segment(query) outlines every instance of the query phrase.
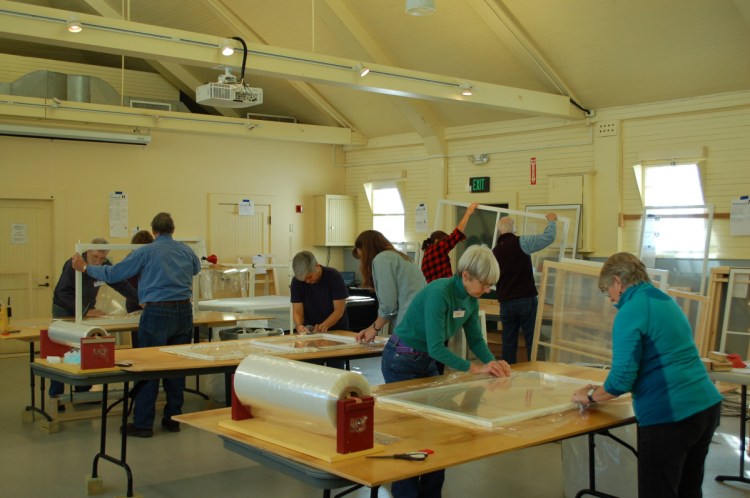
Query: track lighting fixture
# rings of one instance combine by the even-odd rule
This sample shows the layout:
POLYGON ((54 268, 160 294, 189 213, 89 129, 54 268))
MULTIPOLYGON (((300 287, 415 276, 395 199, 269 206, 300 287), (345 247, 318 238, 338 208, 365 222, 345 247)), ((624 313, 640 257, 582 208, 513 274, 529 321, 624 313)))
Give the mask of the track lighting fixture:
POLYGON ((359 62, 353 69, 358 72, 360 77, 364 77, 370 72, 369 68, 360 63, 359 62))
POLYGON ((74 33, 79 33, 81 32, 83 28, 81 23, 80 22, 77 18, 78 17, 72 16, 68 21, 66 25, 66 28, 69 32, 74 33))
POLYGON ((224 56, 229 56, 233 55, 235 50, 233 46, 231 44, 230 40, 226 39, 224 39, 219 46, 220 53, 224 56))

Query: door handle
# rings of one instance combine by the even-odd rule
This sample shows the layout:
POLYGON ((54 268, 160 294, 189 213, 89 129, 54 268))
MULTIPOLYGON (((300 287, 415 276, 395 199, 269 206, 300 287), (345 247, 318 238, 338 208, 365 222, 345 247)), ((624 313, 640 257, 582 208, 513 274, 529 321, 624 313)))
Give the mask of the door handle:
POLYGON ((50 283, 48 282, 43 284, 38 284, 39 287, 50 287, 50 283))

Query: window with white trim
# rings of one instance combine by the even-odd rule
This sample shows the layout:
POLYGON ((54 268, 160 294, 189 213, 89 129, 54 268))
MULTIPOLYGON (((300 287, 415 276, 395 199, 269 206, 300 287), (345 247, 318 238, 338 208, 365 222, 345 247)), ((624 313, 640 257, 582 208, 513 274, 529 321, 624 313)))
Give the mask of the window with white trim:
POLYGON ((672 207, 676 209, 658 210, 660 215, 647 220, 646 234, 653 232, 658 234, 657 240, 651 240, 656 256, 690 257, 704 252, 706 225, 704 210, 696 206, 704 206, 704 199, 700 164, 697 162, 669 163, 655 162, 636 165, 634 168, 644 206, 651 207, 672 207), (650 227, 654 222, 658 222, 658 230, 650 227))
POLYGON ((405 216, 403 204, 399 191, 394 185, 381 188, 373 188, 372 195, 373 229, 381 232, 392 243, 405 241, 404 227, 405 221, 405 216))

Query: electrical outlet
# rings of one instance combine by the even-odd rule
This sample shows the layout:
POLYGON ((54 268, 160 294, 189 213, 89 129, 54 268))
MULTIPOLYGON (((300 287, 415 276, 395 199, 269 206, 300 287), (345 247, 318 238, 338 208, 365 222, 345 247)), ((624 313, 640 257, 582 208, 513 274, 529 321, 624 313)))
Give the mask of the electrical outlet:
POLYGON ((596 124, 597 128, 597 137, 601 137, 616 136, 618 133, 618 121, 608 121, 606 122, 600 122, 596 124))

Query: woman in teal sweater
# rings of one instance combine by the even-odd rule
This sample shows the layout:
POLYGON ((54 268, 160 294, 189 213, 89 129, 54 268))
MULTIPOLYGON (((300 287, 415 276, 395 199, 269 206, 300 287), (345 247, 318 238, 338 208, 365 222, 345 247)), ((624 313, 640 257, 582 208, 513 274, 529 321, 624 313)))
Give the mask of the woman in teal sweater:
POLYGON ((573 393, 573 401, 584 406, 611 399, 628 392, 632 392, 633 406, 639 426, 638 437, 639 498, 700 497, 706 456, 712 436, 719 423, 721 396, 709 379, 693 340, 690 323, 672 298, 653 286, 642 262, 630 253, 616 253, 608 259, 600 272, 599 286, 618 310, 613 327, 613 353, 612 368, 603 386, 587 386, 573 393))
MULTIPOLYGON (((458 261, 456 273, 453 277, 434 280, 417 294, 383 350, 381 369, 386 383, 437 376, 436 360, 459 371, 505 377, 511 374, 510 366, 504 361, 496 361, 485 341, 480 330, 478 299, 499 277, 499 267, 491 250, 485 246, 470 246, 458 261), (473 363, 457 356, 446 348, 445 341, 457 333, 461 333, 462 328, 469 348, 480 360, 473 363)), ((441 470, 392 483, 391 491, 394 498, 440 498, 445 472, 441 470)))

